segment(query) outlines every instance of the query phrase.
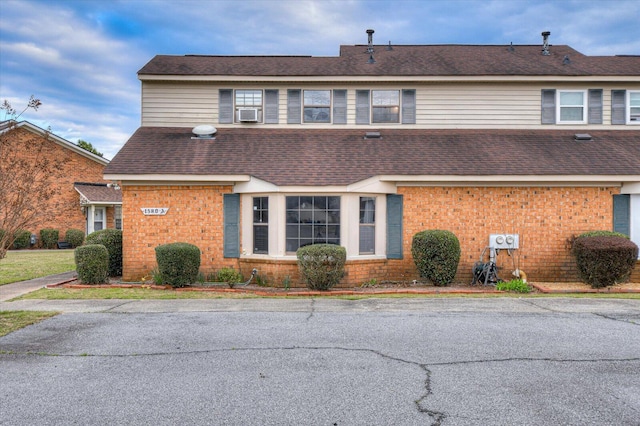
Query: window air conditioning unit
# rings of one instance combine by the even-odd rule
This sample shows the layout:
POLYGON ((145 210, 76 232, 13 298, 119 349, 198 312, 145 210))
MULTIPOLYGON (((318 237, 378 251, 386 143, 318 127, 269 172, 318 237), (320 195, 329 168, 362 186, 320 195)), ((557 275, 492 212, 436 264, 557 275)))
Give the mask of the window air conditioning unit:
POLYGON ((240 122, 257 122, 258 120, 258 108, 242 108, 238 110, 238 118, 240 122))

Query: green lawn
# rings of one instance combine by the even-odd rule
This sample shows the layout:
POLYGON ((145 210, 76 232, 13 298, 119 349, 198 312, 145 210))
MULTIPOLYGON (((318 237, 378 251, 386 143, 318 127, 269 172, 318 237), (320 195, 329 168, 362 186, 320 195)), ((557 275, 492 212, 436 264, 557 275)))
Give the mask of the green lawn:
POLYGON ((0 261, 0 285, 26 280, 59 273, 71 271, 75 270, 74 255, 74 250, 55 250, 28 250, 8 251, 6 257, 0 261))
POLYGON ((43 312, 21 311, 0 311, 0 337, 16 330, 41 321, 57 314, 56 312, 43 312))

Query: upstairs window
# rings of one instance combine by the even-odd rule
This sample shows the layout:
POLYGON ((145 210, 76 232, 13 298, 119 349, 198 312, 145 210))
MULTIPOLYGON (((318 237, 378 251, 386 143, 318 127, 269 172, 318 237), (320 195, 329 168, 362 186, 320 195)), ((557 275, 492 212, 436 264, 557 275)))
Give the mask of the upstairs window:
POLYGON ((629 114, 627 118, 627 124, 640 124, 640 91, 628 91, 628 108, 629 114))
POLYGON ((558 97, 557 122, 561 124, 563 123, 572 124, 581 124, 586 123, 586 113, 587 109, 586 100, 587 98, 586 91, 558 91, 558 97))
POLYGON ((330 123, 331 101, 331 90, 303 90, 304 95, 303 96, 304 108, 303 119, 305 123, 330 123))
POLYGON ((235 103, 235 122, 262 122, 263 95, 262 90, 244 89, 242 90, 235 90, 235 95, 234 99, 235 103))
POLYGON ((400 113, 400 94, 399 90, 373 90, 371 98, 372 116, 372 123, 399 123, 400 113))

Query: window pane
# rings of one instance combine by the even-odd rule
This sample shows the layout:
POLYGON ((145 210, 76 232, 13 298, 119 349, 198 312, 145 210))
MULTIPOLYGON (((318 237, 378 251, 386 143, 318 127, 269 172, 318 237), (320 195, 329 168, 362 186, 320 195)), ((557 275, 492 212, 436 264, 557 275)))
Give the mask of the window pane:
POLYGON ((640 92, 631 92, 630 95, 630 106, 633 107, 640 107, 640 92))
POLYGON ((374 90, 372 93, 372 105, 394 105, 399 106, 399 91, 395 90, 374 90))
POLYGON ((399 107, 373 107, 372 121, 375 123, 395 123, 399 122, 399 107))
POLYGON ((375 221, 375 198, 369 197, 360 197, 360 223, 364 223, 373 224, 375 221))
POLYGON ((560 121, 583 121, 583 107, 562 107, 560 111, 560 121))
POLYGON ((330 108, 308 107, 304 107, 304 122, 330 123, 330 108))
POLYGON ((580 92, 560 92, 560 106, 567 105, 583 105, 584 101, 583 100, 584 93, 580 92))
POLYGON ((318 105, 325 106, 330 106, 330 90, 304 90, 304 106, 318 105))
POLYGON ((235 95, 236 106, 262 106, 262 90, 236 90, 235 95))
POLYGON ((360 225, 359 252, 362 253, 375 253, 375 227, 368 225, 360 225))
POLYGON ((268 226, 254 226, 254 253, 268 253, 268 226))
POLYGON ((332 243, 339 244, 340 240, 340 197, 314 196, 306 196, 294 197, 286 197, 287 213, 286 240, 286 248, 287 252, 294 252, 300 247, 314 243, 332 243), (298 223, 295 219, 299 219, 298 223))

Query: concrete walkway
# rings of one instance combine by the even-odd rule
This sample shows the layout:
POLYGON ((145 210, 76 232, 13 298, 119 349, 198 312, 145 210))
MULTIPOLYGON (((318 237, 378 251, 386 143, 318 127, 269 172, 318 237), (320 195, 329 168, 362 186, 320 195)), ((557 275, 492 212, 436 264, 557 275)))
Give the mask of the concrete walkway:
POLYGON ((9 300, 50 285, 62 283, 76 278, 77 274, 75 270, 63 273, 23 281, 0 286, 0 302, 9 300))

